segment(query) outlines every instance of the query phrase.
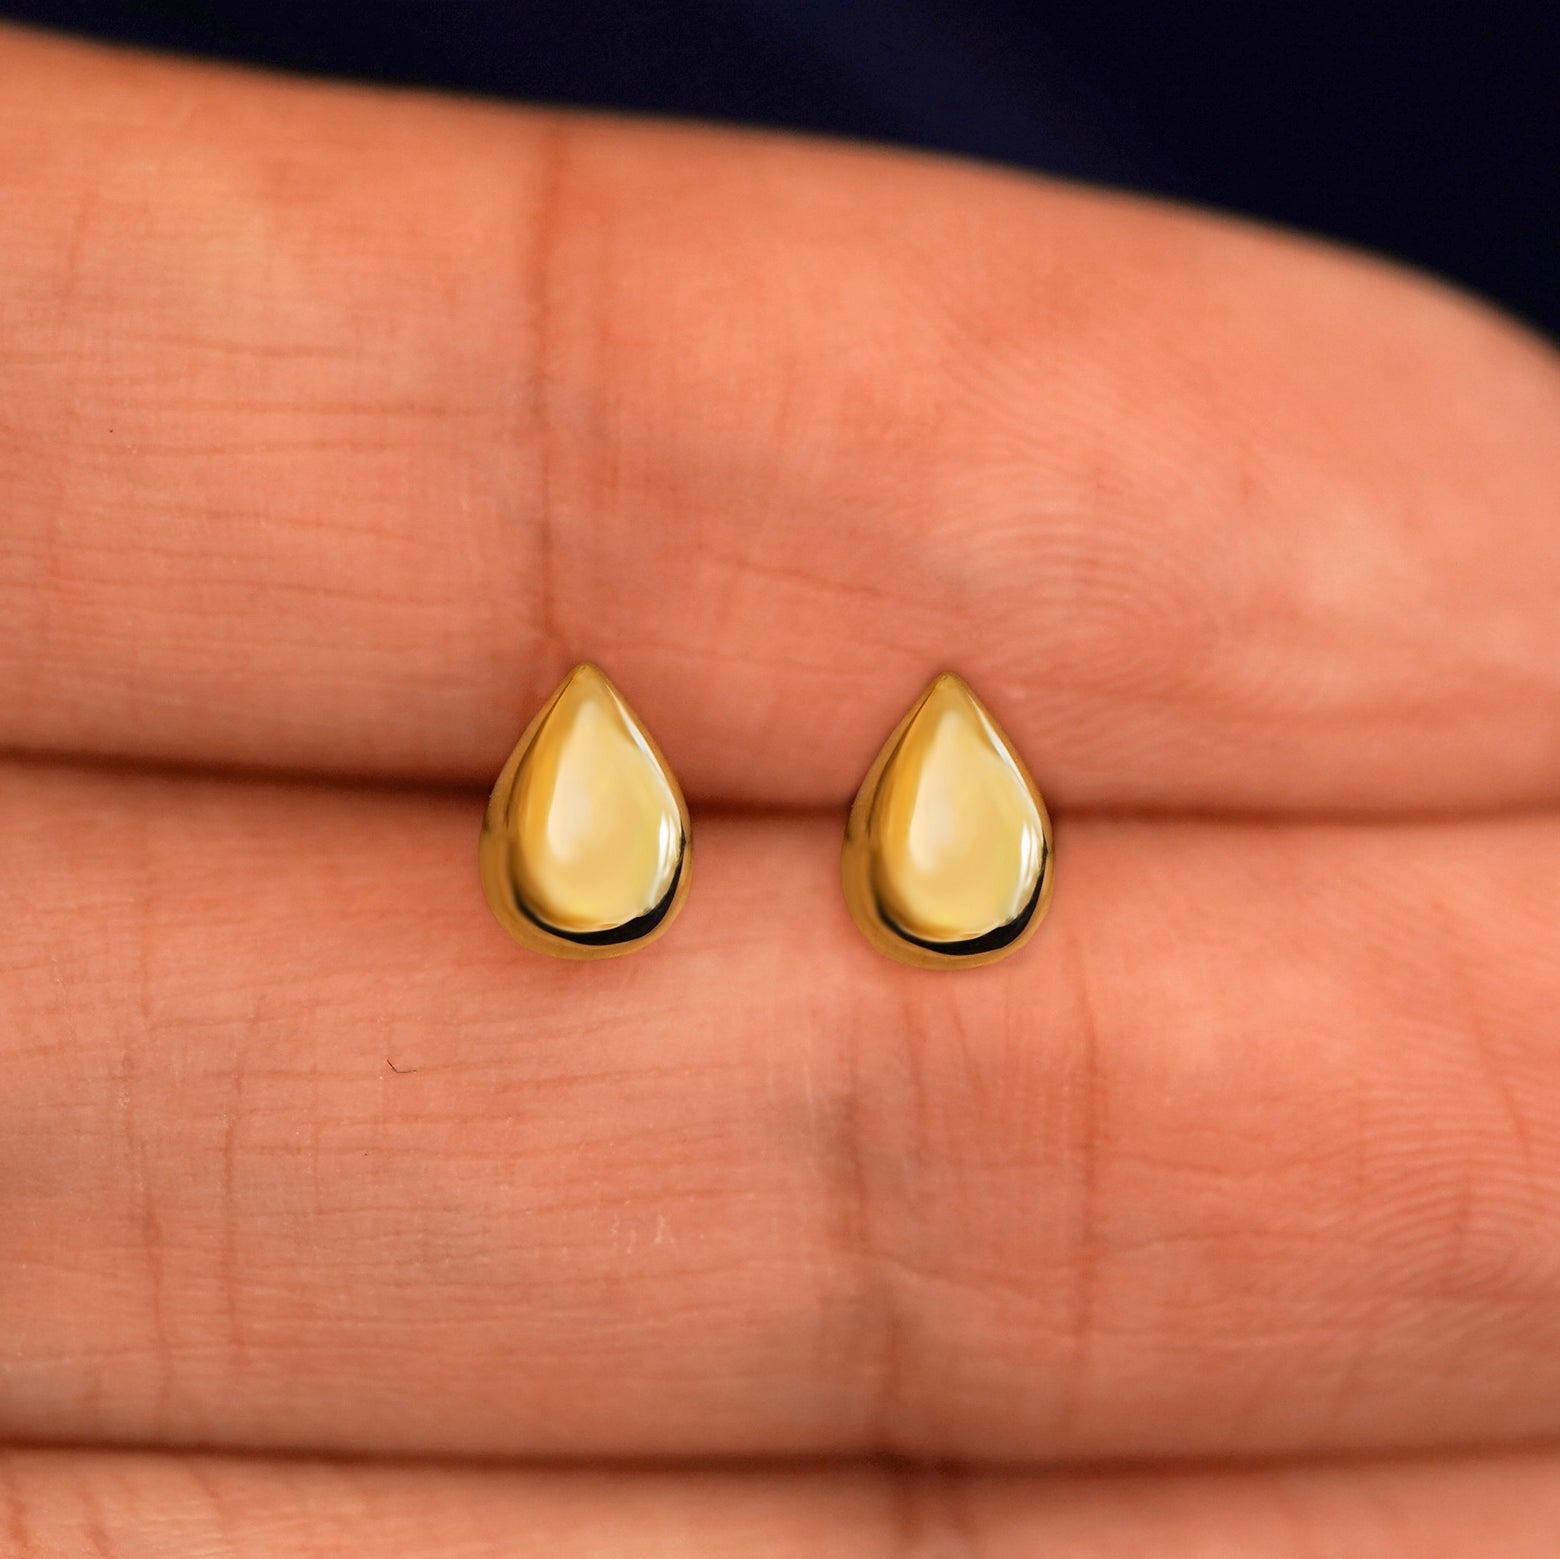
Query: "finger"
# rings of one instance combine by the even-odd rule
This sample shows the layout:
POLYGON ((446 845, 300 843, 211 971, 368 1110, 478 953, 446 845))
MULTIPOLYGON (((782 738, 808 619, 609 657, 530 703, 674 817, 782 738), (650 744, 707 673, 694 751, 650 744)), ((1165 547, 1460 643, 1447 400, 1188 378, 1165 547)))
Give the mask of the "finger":
POLYGON ((991 969, 944 976, 889 964, 856 937, 839 897, 834 828, 815 822, 701 822, 690 907, 664 945, 611 965, 567 965, 520 952, 492 924, 475 882, 473 807, 458 802, 39 771, 8 772, 0 802, 7 936, 0 952, 0 1436, 468 1454, 694 1454, 869 1450, 1012 1458, 1246 1454, 1560 1434, 1560 1096, 1554 1088, 1560 970, 1552 923, 1560 820, 1391 829, 1075 823, 1065 836, 1057 907, 1032 949, 991 969))
POLYGON ((159 1559, 170 1553, 294 1559, 370 1553, 381 1559, 503 1556, 507 1559, 677 1559, 710 1553, 756 1559, 907 1559, 946 1554, 966 1559, 1139 1559, 1146 1553, 1161 1559, 1307 1559, 1318 1552, 1358 1559, 1551 1559, 1560 1512, 1560 1467, 1552 1450, 1344 1465, 1034 1477, 868 1466, 806 1471, 509 1470, 126 1453, 14 1452, 0 1455, 0 1513, 8 1522, 15 1559, 92 1552, 106 1559, 159 1559))
POLYGON ((958 668, 989 698, 1053 795, 1084 804, 1358 810, 1543 802, 1560 795, 1560 381, 1551 352, 1464 302, 1370 262, 1165 208, 907 156, 476 107, 165 64, 11 35, 0 53, 0 197, 6 212, 0 474, 7 510, 0 589, 0 744, 461 781, 487 777, 568 663, 590 656, 620 678, 697 798, 816 804, 847 798, 879 741, 934 671, 958 668))

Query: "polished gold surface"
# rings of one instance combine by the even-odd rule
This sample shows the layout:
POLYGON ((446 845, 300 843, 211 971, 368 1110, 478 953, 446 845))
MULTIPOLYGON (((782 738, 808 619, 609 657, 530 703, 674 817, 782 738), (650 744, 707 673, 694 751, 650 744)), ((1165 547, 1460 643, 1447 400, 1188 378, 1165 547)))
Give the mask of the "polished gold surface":
POLYGON ((582 663, 571 672, 521 737, 493 788, 479 840, 480 875, 487 900, 499 922, 523 945, 565 958, 609 958, 639 948, 664 932, 680 908, 687 889, 690 859, 689 817, 678 783, 654 742, 605 674, 591 663, 582 663))
POLYGON ((848 822, 842 860, 844 891, 854 920, 872 945, 889 956, 919 967, 969 967, 992 962, 1016 950, 1036 930, 1049 905, 1053 875, 1052 828, 1041 796, 1021 758, 966 683, 951 672, 935 679, 886 742, 858 792, 848 822))

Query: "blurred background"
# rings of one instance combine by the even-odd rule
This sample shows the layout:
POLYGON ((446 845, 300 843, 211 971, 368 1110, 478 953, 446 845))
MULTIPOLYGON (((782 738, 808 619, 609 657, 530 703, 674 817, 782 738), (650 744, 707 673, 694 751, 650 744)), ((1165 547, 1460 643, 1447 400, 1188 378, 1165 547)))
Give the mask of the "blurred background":
POLYGON ((1073 0, 639 0, 327 0, 309 5, 232 0, 0 0, 0 15, 102 37, 319 73, 546 101, 791 127, 941 149, 1229 208, 1386 252, 1449 277, 1560 336, 1560 0, 1309 0, 1299 5, 1247 0, 1073 0))

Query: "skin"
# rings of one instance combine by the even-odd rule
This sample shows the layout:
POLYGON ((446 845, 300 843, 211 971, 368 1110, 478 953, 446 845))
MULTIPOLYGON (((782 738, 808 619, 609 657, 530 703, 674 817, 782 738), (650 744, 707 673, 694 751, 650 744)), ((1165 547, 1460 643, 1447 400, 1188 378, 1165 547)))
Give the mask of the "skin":
POLYGON ((1551 348, 1466 298, 1373 260, 1202 214, 929 159, 762 136, 507 110, 174 63, 0 32, 0 1261, 0 1440, 0 1528, 10 1553, 813 1555, 1548 1555, 1560 1513, 1560 367, 1551 348), (1056 907, 1022 955, 952 976, 890 965, 854 934, 837 888, 838 832, 862 768, 928 677, 949 666, 970 679, 1029 762, 1059 821, 1056 907), (693 804, 698 866, 684 917, 643 957, 571 966, 521 953, 493 925, 475 881, 484 788, 563 671, 587 656, 603 663, 657 736, 693 804))

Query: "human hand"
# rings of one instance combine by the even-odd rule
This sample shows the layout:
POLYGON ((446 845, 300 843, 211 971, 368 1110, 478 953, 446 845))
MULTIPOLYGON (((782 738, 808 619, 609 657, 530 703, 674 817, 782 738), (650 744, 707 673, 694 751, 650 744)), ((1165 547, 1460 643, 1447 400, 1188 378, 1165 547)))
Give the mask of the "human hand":
POLYGON ((532 113, 171 64, 9 33, 0 52, 0 739, 11 754, 0 779, 0 1435, 41 1447, 0 1461, 6 1553, 553 1555, 1552 1555, 1560 1518, 1560 819, 1560 379, 1551 349, 1442 289, 1359 257, 1164 207, 934 160, 742 134, 532 113), (929 674, 963 671, 1025 754, 1058 817, 1058 895, 1040 936, 1013 960, 953 976, 895 967, 855 935, 837 884, 842 810, 877 745, 929 674), (583 966, 526 956, 495 930, 475 878, 484 788, 557 676, 585 655, 607 667, 665 748, 695 809, 694 889, 672 933, 642 956, 583 966))

